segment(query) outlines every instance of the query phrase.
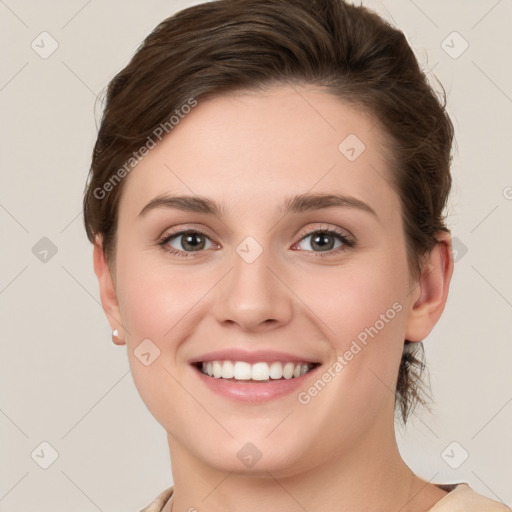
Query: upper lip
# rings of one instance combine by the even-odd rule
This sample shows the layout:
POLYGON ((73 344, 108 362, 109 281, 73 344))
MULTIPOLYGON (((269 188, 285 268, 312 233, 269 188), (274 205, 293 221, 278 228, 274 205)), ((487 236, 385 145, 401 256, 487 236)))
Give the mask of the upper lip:
POLYGON ((250 363, 265 362, 302 362, 320 364, 315 358, 310 358, 289 353, 271 350, 266 350, 250 351, 234 348, 209 352, 193 358, 189 360, 189 364, 196 364, 201 362, 218 361, 242 361, 250 363))

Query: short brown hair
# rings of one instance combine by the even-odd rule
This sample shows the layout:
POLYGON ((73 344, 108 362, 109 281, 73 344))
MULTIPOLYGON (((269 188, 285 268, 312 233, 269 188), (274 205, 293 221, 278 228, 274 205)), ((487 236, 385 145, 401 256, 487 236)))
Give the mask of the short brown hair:
MULTIPOLYGON (((112 181, 131 157, 152 135, 156 127, 168 122, 170 116, 193 98, 201 100, 244 89, 260 89, 281 83, 317 85, 377 117, 391 143, 390 153, 393 185, 400 197, 410 273, 419 279, 422 259, 437 243, 435 235, 438 230, 446 231, 444 210, 451 186, 450 166, 453 126, 445 110, 446 96, 443 89, 443 104, 437 97, 421 69, 403 33, 366 8, 336 0, 219 0, 198 5, 181 11, 160 23, 141 45, 127 66, 114 77, 108 86, 104 111, 92 158, 92 162, 83 202, 85 230, 90 241, 94 242, 95 235, 101 235, 104 251, 112 268, 115 260, 115 246, 119 202, 124 180, 112 181), (107 194, 103 185, 110 181, 107 194)), ((404 339, 404 351, 396 385, 395 403, 404 424, 417 402, 426 404, 421 376, 424 368, 422 342, 412 343, 404 339)))

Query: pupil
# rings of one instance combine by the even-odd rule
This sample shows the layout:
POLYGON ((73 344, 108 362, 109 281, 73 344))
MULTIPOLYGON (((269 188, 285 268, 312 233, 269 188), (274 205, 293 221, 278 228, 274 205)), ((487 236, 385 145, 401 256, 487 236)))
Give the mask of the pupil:
POLYGON ((184 241, 183 246, 185 249, 188 244, 189 248, 196 249, 200 248, 199 249, 203 248, 204 244, 204 240, 201 241, 201 235, 197 233, 192 233, 184 236, 184 241))
POLYGON ((331 235, 327 234, 323 234, 321 235, 316 235, 313 239, 313 244, 317 244, 321 249, 321 250, 325 250, 332 249, 333 247, 333 240, 331 235))

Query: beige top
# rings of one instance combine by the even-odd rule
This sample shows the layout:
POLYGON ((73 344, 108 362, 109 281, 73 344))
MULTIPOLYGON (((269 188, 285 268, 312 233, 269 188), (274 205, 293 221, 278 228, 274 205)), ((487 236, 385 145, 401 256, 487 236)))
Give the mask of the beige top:
MULTIPOLYGON (((503 504, 478 494, 465 483, 457 484, 435 484, 440 488, 449 492, 427 512, 512 512, 510 508, 503 504)), ((139 512, 161 512, 166 504, 171 499, 174 489, 173 485, 161 492, 153 502, 139 512)))

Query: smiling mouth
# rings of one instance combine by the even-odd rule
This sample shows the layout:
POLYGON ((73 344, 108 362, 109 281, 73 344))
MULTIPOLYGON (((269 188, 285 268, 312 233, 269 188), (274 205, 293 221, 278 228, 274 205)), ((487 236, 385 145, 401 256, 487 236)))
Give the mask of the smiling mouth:
POLYGON ((256 383, 268 383, 273 381, 297 379, 308 373, 321 364, 319 363, 297 362, 258 362, 253 364, 243 361, 227 361, 218 361, 198 362, 193 365, 203 374, 209 377, 235 382, 256 383))

